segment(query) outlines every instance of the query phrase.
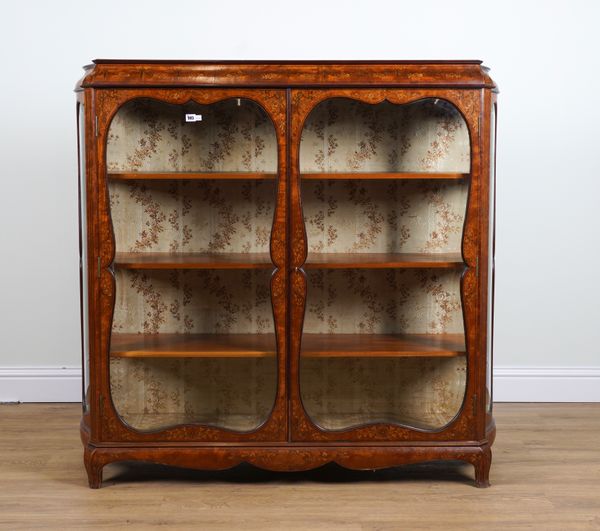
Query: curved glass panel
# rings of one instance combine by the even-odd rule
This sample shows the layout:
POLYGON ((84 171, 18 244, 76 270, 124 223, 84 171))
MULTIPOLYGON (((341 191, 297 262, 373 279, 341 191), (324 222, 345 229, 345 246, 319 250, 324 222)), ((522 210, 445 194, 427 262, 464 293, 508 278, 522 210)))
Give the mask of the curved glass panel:
POLYGON ((108 134, 107 163, 111 210, 116 246, 115 262, 116 298, 111 341, 110 375, 113 403, 124 421, 137 430, 154 430, 181 424, 195 423, 240 431, 254 430, 267 420, 275 400, 277 383, 276 349, 269 283, 273 269, 269 251, 277 178, 277 152, 274 126, 261 107, 249 100, 233 99, 209 105, 196 104, 172 105, 141 98, 125 104, 114 117, 108 134))
POLYGON ((468 128, 461 114, 445 100, 427 99, 401 106, 385 102, 375 105, 339 98, 325 101, 312 110, 303 129, 300 153, 303 210, 309 250, 305 268, 308 285, 300 364, 301 399, 310 418, 323 430, 339 430, 374 423, 392 423, 420 429, 441 429, 458 414, 465 396, 467 365, 459 279, 464 271, 461 246, 470 176, 470 149, 468 128))
POLYGON ((495 102, 492 106, 490 125, 490 166, 489 170, 490 174, 489 191, 489 222, 488 245, 488 284, 487 307, 487 331, 486 335, 487 339, 486 350, 486 381, 487 385, 486 400, 486 404, 488 411, 492 411, 493 397, 493 323, 494 299, 495 249, 495 171, 496 127, 496 106, 495 102))
POLYGON ((89 357, 89 327, 88 290, 88 262, 87 239, 87 209, 86 176, 85 113, 85 107, 83 103, 77 103, 78 156, 79 168, 78 167, 79 181, 79 234, 80 240, 79 244, 80 258, 80 295, 82 358, 83 373, 82 378, 82 404, 84 412, 88 411, 90 374, 89 357))

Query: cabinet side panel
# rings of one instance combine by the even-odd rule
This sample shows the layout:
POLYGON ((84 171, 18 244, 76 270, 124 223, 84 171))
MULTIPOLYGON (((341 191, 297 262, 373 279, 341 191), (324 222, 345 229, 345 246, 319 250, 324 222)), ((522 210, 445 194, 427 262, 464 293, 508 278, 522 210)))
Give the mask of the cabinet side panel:
POLYGON ((496 93, 490 90, 482 90, 481 133, 480 196, 479 201, 480 215, 479 230, 480 247, 479 290, 478 353, 477 391, 480 397, 478 401, 478 434, 480 438, 490 437, 489 431, 493 425, 492 412, 493 340, 494 278, 495 212, 495 159, 496 125, 496 93))
POLYGON ((81 337, 82 359, 82 405, 84 414, 89 412, 89 391, 90 377, 89 364, 90 360, 89 339, 89 310, 88 275, 89 271, 88 262, 88 251, 87 230, 88 226, 87 213, 87 194, 86 171, 85 105, 83 94, 78 95, 76 106, 78 149, 78 185, 79 207, 79 226, 80 292, 81 337))
POLYGON ((496 94, 492 94, 492 102, 490 114, 490 125, 489 174, 488 247, 488 278, 487 301, 486 356, 486 385, 487 389, 486 398, 486 408, 490 415, 493 407, 493 349, 494 327, 494 300, 495 278, 495 236, 496 198, 495 194, 496 186, 496 139, 497 117, 497 101, 496 94))

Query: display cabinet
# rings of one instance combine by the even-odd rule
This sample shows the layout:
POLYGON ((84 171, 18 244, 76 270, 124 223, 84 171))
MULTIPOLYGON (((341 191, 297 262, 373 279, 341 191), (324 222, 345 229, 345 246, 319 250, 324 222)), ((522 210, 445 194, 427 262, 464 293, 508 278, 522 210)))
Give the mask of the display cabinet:
POLYGON ((76 87, 79 140, 83 381, 82 440, 90 487, 100 486, 103 467, 110 462, 138 460, 201 469, 224 469, 246 462, 272 470, 307 470, 333 461, 352 469, 373 469, 434 460, 462 460, 474 465, 477 486, 488 486, 494 430, 491 383, 493 322, 494 162, 497 88, 479 61, 432 62, 228 62, 96 60, 76 87))

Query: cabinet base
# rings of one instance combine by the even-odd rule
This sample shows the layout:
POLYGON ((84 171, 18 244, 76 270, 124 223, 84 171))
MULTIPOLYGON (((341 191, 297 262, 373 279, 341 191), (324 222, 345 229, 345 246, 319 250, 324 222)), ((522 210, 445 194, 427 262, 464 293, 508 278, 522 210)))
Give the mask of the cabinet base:
POLYGON ((373 470, 423 462, 442 460, 458 460, 470 463, 475 467, 475 485, 481 488, 489 486, 489 474, 491 462, 491 449, 489 444, 478 446, 308 446, 213 447, 97 447, 90 444, 84 444, 84 460, 90 487, 99 488, 102 481, 102 468, 109 463, 124 461, 140 461, 192 469, 211 470, 224 470, 242 463, 248 463, 260 468, 272 471, 304 471, 316 468, 332 462, 349 469, 358 470, 373 470))

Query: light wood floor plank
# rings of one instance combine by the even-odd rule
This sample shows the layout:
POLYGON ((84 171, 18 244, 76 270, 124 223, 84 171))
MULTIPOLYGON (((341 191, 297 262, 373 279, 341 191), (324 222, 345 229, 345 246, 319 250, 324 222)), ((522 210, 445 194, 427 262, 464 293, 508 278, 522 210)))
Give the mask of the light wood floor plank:
POLYGON ((397 529, 492 530, 523 529, 558 530, 600 530, 600 404, 500 404, 495 407, 498 431, 491 474, 492 488, 478 490, 472 486, 472 467, 459 464, 429 464, 375 472, 351 472, 332 466, 302 474, 276 474, 245 467, 217 473, 179 470, 140 464, 116 464, 105 467, 103 489, 88 490, 78 432, 80 406, 71 404, 0 405, 0 529, 148 529, 159 526, 164 529, 267 530, 393 530, 397 529))

